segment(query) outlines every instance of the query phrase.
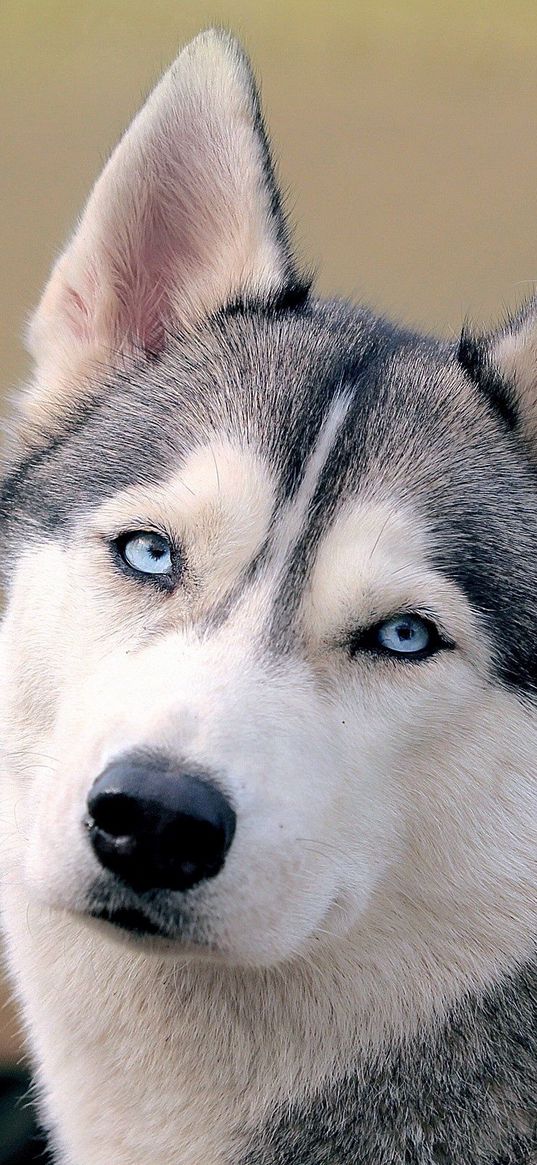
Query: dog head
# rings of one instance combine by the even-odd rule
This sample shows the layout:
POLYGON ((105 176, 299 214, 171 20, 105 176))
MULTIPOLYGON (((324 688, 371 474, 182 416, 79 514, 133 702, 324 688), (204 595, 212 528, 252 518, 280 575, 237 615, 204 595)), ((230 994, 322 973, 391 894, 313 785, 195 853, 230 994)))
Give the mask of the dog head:
POLYGON ((417 336, 362 309, 317 299, 295 268, 252 75, 234 40, 211 31, 185 49, 123 138, 94 188, 75 235, 57 264, 28 333, 36 372, 21 402, 1 505, 8 605, 2 633, 5 852, 11 877, 21 877, 30 897, 126 936, 126 941, 256 965, 272 964, 360 934, 359 951, 452 942, 454 950, 507 950, 524 943, 535 925, 528 906, 531 779, 536 744, 534 627, 537 619, 535 474, 537 333, 533 306, 495 335, 454 345, 417 336))

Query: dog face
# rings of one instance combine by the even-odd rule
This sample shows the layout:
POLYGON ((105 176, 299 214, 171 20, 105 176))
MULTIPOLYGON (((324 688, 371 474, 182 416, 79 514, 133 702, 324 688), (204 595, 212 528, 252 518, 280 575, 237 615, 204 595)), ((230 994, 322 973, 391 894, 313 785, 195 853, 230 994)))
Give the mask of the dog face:
POLYGON ((459 347, 419 337, 344 303, 317 301, 294 267, 252 78, 234 41, 206 33, 181 54, 119 146, 91 196, 78 232, 57 265, 31 328, 36 377, 21 407, 16 446, 1 495, 9 602, 2 633, 5 845, 11 877, 21 879, 29 896, 141 948, 269 966, 357 933, 364 950, 403 931, 410 947, 432 928, 455 943, 463 931, 500 944, 531 931, 525 887, 531 774, 537 737, 534 705, 537 535, 534 464, 534 327, 531 307, 502 332, 478 342, 465 335, 459 347))

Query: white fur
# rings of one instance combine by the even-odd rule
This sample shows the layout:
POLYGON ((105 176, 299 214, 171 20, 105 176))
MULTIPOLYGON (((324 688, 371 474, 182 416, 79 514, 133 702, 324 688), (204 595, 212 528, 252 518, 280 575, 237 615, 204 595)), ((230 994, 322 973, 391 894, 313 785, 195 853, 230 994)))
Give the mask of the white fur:
MULTIPOLYGON (((229 1160, 243 1126, 257 1124, 279 1096, 310 1087, 364 1042, 378 1043, 389 1029, 408 1030, 470 986, 488 983, 502 966, 525 954, 533 933, 532 774, 537 735, 532 717, 516 699, 485 683, 483 648, 464 599, 420 562, 420 524, 392 504, 384 509, 377 503, 342 515, 321 546, 303 614, 309 666, 288 663, 270 677, 253 651, 267 596, 261 587, 259 618, 252 595, 225 627, 204 643, 189 629, 188 613, 178 606, 172 627, 155 637, 148 606, 121 605, 116 581, 100 559, 94 529, 110 520, 110 504, 81 524, 71 547, 47 546, 22 560, 2 635, 5 764, 2 814, 6 868, 3 896, 12 965, 23 992, 27 1022, 45 1083, 46 1102, 73 1165, 171 1165, 211 1165, 229 1160), (238 808, 238 833, 222 875, 197 894, 197 911, 215 929, 213 951, 172 949, 142 953, 79 918, 84 889, 97 869, 80 826, 88 789, 106 761, 131 746, 155 743, 198 763, 219 768, 238 808), (345 664, 332 645, 333 628, 345 623, 351 584, 354 613, 382 612, 423 595, 436 604, 450 632, 462 634, 462 652, 443 654, 426 672, 415 667, 403 682, 389 665, 345 664), (353 522, 353 560, 345 553, 353 522), (338 589, 326 584, 335 568, 338 589)), ((199 453, 168 487, 167 509, 180 527, 193 499, 184 487, 198 471, 199 453)), ((252 505, 252 451, 244 458, 244 490, 252 505)), ((252 528, 265 520, 262 493, 250 511, 252 528)), ((240 461, 236 454, 230 498, 236 506, 240 461)), ((225 526, 226 500, 210 475, 225 526)))
MULTIPOLYGON (((325 531, 298 614, 302 653, 268 663, 263 644, 267 613, 346 409, 339 400, 322 431, 294 502, 280 511, 272 558, 220 627, 201 637, 196 622, 227 594, 268 533, 276 489, 259 449, 217 433, 159 486, 124 491, 78 521, 68 537, 31 544, 18 560, 0 639, 2 907, 11 966, 62 1165, 229 1165, 245 1132, 258 1126, 277 1103, 310 1089, 393 1032, 409 1032, 472 987, 476 991, 528 953, 535 933, 533 784, 537 729, 532 708, 490 681, 488 653, 464 594, 431 569, 424 552, 431 535, 420 516, 395 495, 354 499, 325 531), (136 943, 85 917, 85 893, 99 870, 81 824, 90 787, 105 763, 132 746, 154 744, 217 772, 237 807, 238 830, 222 873, 192 893, 190 944, 136 943), (104 543, 116 530, 140 527, 140 518, 178 531, 199 580, 162 604, 115 573, 104 543), (404 672, 383 660, 349 659, 337 642, 348 623, 387 616, 410 605, 429 608, 459 647, 404 672)), ((164 327, 183 326, 243 288, 271 289, 278 281, 282 261, 270 224, 244 64, 227 40, 208 35, 185 50, 117 150, 90 198, 79 232, 58 265, 32 328, 32 345, 39 365, 27 407, 35 435, 83 392, 101 362, 140 343, 157 347, 164 327)))

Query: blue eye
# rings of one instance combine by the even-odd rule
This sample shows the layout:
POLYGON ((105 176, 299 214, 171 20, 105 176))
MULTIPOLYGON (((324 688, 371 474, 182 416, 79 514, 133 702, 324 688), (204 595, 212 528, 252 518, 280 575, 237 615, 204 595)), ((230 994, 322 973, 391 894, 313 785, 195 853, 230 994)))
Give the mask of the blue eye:
POLYGON ((400 659, 423 659, 446 647, 454 646, 442 639, 435 624, 418 615, 402 613, 380 623, 357 635, 351 642, 351 653, 354 655, 363 650, 400 659))
POLYGON ((376 635, 379 646, 386 651, 399 655, 413 655, 422 654, 431 647, 433 626, 420 617, 413 615, 398 615, 379 625, 376 630, 376 635))
POLYGON ((116 545, 122 559, 131 569, 141 575, 156 576, 169 576, 172 572, 172 554, 170 544, 166 538, 160 534, 154 532, 136 531, 122 536, 117 540, 116 545))

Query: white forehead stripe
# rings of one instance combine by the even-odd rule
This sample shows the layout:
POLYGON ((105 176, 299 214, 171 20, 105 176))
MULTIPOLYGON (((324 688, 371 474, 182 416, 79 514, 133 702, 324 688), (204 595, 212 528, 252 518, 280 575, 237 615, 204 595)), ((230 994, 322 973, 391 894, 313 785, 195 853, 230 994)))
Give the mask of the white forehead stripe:
POLYGON ((317 441, 309 457, 303 477, 295 498, 283 510, 278 529, 275 536, 272 562, 275 572, 279 574, 283 569, 288 558, 302 531, 321 474, 347 415, 351 401, 350 396, 339 396, 334 401, 320 431, 317 441))

